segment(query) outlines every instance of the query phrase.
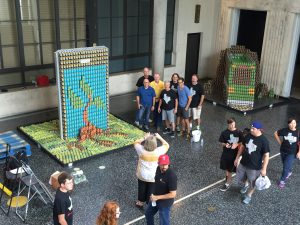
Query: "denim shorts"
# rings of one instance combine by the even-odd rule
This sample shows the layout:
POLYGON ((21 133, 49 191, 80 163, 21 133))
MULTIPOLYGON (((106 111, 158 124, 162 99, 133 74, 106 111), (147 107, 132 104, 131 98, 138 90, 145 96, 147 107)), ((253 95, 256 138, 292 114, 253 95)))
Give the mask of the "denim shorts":
POLYGON ((167 120, 172 123, 174 123, 175 119, 174 111, 173 109, 171 110, 162 110, 162 120, 167 120))

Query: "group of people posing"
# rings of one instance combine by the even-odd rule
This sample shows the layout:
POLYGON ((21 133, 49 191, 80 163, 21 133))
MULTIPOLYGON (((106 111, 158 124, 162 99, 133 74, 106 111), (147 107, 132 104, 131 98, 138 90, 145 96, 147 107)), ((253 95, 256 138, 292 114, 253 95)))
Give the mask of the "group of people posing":
POLYGON ((136 96, 136 99, 138 111, 136 115, 136 119, 135 124, 147 131, 149 130, 149 123, 151 111, 153 114, 153 118, 154 126, 158 132, 161 128, 164 134, 169 134, 173 139, 175 136, 175 128, 180 136, 186 136, 187 140, 191 138, 191 130, 193 121, 196 121, 196 129, 200 129, 200 118, 202 106, 205 98, 202 85, 198 82, 199 78, 196 74, 192 75, 190 84, 185 85, 184 79, 180 77, 177 73, 172 74, 171 81, 161 81, 159 73, 155 73, 154 76, 149 75, 149 70, 146 66, 143 71, 144 75, 138 79, 136 85, 138 88, 136 96), (165 123, 163 128, 162 120, 165 123))
MULTIPOLYGON (((150 77, 148 68, 144 68, 144 75, 137 82, 138 89, 136 97, 138 109, 135 124, 148 131, 149 127, 150 112, 153 112, 154 127, 162 127, 162 121, 166 121, 162 134, 169 134, 174 138, 176 125, 180 135, 186 135, 188 140, 190 137, 191 123, 194 119, 197 122, 195 128, 200 130, 200 118, 201 110, 204 99, 203 89, 199 83, 197 75, 192 75, 190 86, 185 86, 184 79, 173 73, 171 81, 162 82, 158 73, 150 77)), ((177 186, 177 177, 170 165, 170 159, 168 155, 169 143, 158 133, 152 134, 148 132, 141 138, 135 141, 134 147, 139 157, 136 174, 138 181, 138 196, 134 206, 144 210, 146 219, 147 225, 154 225, 154 215, 159 211, 159 220, 161 225, 170 225, 170 212, 176 196, 177 186)), ((225 184, 219 189, 224 192, 230 188, 233 180, 232 175, 235 171, 238 183, 241 187, 242 201, 245 205, 250 203, 255 189, 255 182, 259 176, 266 177, 270 151, 269 142, 263 133, 263 124, 258 121, 252 122, 250 129, 239 130, 236 125, 236 121, 234 117, 227 119, 227 129, 220 134, 219 141, 223 148, 220 161, 220 168, 226 172, 225 184)), ((283 168, 278 184, 279 188, 284 188, 288 180, 291 176, 293 163, 296 158, 300 159, 300 137, 295 118, 288 118, 287 127, 277 130, 274 134, 276 140, 280 146, 280 151, 283 168)), ((64 171, 58 178, 60 187, 57 191, 54 204, 53 214, 54 224, 66 224, 71 225, 73 216, 72 201, 69 193, 73 188, 73 179, 64 171)), ((96 225, 116 225, 121 212, 118 203, 109 201, 105 203, 96 220, 96 225)))

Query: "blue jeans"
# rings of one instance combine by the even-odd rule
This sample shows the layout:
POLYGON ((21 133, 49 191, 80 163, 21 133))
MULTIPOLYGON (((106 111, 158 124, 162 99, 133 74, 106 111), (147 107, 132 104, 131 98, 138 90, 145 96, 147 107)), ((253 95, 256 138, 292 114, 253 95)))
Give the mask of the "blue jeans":
POLYGON ((141 106, 141 107, 138 112, 139 112, 139 124, 142 125, 149 126, 149 118, 150 116, 151 106, 141 106))
POLYGON ((159 102, 155 102, 155 108, 153 112, 153 117, 154 125, 156 128, 161 127, 162 127, 162 113, 160 113, 158 112, 158 108, 159 102))
POLYGON ((159 210, 159 217, 160 225, 170 225, 170 212, 171 206, 169 207, 159 207, 157 206, 153 207, 151 202, 149 202, 146 210, 145 214, 147 225, 154 225, 154 216, 159 210))
POLYGON ((287 176, 288 176, 288 173, 290 173, 292 168, 293 163, 295 159, 295 155, 293 154, 288 154, 281 151, 280 154, 281 152, 281 157, 283 165, 283 169, 281 179, 279 180, 284 181, 285 181, 287 176))

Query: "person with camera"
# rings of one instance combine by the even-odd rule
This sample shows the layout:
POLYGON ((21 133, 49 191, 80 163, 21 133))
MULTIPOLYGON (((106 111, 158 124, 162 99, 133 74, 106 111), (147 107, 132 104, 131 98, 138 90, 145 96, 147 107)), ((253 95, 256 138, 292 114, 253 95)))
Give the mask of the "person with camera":
POLYGON ((138 199, 135 204, 138 208, 142 209, 145 202, 148 203, 151 194, 153 193, 155 173, 158 165, 158 160, 159 156, 165 154, 169 148, 169 144, 157 133, 154 134, 146 133, 144 137, 135 141, 134 147, 139 157, 136 173, 138 180, 138 199), (163 144, 159 148, 156 141, 158 140, 163 144))

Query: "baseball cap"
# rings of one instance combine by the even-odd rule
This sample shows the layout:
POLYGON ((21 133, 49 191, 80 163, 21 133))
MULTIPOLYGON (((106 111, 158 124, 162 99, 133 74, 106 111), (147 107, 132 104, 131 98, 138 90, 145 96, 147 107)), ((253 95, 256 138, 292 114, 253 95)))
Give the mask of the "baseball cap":
POLYGON ((169 165, 170 163, 169 156, 165 154, 166 155, 160 155, 158 159, 158 164, 161 165, 169 165))
POLYGON ((254 121, 251 126, 257 129, 262 129, 263 127, 262 123, 258 121, 254 121))

